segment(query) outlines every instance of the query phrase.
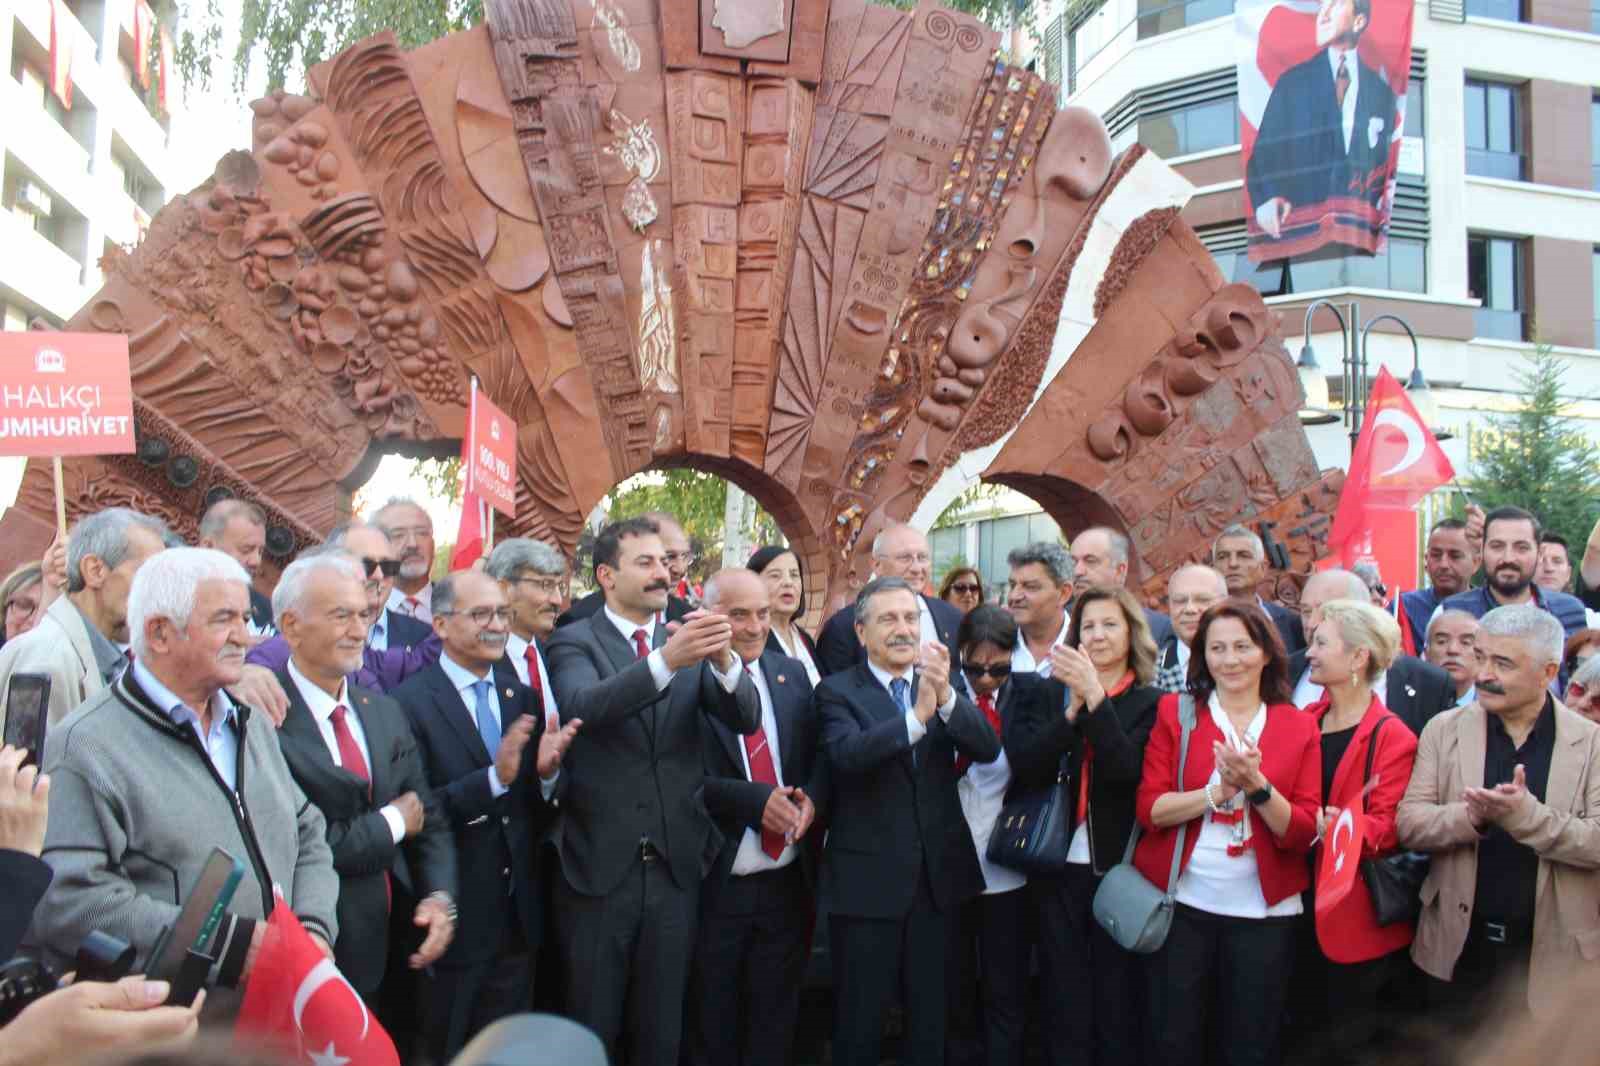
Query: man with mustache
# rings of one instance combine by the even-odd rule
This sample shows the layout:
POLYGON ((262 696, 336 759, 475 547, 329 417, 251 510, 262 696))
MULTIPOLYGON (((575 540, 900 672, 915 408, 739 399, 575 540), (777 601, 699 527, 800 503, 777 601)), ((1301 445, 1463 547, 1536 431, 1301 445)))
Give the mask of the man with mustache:
MULTIPOLYGON (((1493 509, 1484 518, 1483 562, 1487 580, 1483 587, 1468 590, 1443 600, 1440 610, 1462 610, 1480 619, 1493 609, 1502 606, 1531 605, 1550 613, 1559 621, 1568 637, 1587 627, 1587 615, 1581 599, 1566 593, 1542 588, 1534 583, 1541 529, 1538 519, 1528 511, 1514 506, 1493 509)), ((1557 679, 1564 685, 1564 675, 1557 679)))
POLYGON ((441 658, 393 691, 417 739, 426 777, 454 837, 459 890, 457 928, 449 953, 435 965, 420 994, 422 1042, 433 1062, 447 1062, 478 1032, 500 1017, 529 1009, 533 968, 543 926, 543 904, 534 851, 568 784, 561 761, 582 723, 574 720, 563 729, 553 714, 548 717, 503 658, 512 614, 497 580, 477 570, 464 570, 436 581, 430 598, 434 630, 444 644, 441 658))
MULTIPOLYGON (((1432 853, 1411 955, 1429 977, 1429 1001, 1454 1044, 1465 1046, 1475 1027, 1491 1016, 1501 1026, 1508 1013, 1527 1010, 1547 1022, 1560 994, 1593 966, 1596 914, 1600 912, 1600 727, 1562 705, 1549 692, 1564 657, 1563 627, 1550 613, 1528 603, 1492 609, 1482 616, 1476 644, 1476 702, 1438 716, 1422 732, 1410 781, 1397 813, 1398 840, 1403 848, 1432 853)), ((1486 535, 1492 541, 1501 522, 1491 514, 1486 535)))
POLYGON ((507 642, 507 655, 521 682, 532 688, 546 713, 556 713, 556 707, 543 648, 555 629, 569 575, 565 556, 551 546, 529 538, 510 538, 496 545, 485 563, 485 572, 498 581, 512 613, 507 642))
MULTIPOLYGON (((658 621, 671 622, 679 621, 692 610, 693 605, 672 592, 686 576, 694 560, 689 538, 679 521, 669 512, 647 512, 640 517, 657 525, 663 548, 663 559, 668 575, 669 593, 664 610, 658 613, 658 621)), ((559 615, 556 625, 562 627, 598 613, 605 604, 604 589, 597 589, 572 604, 559 615)))
POLYGON ((702 799, 707 718, 715 718, 736 735, 753 735, 761 725, 761 702, 750 674, 732 648, 732 626, 720 610, 693 611, 671 629, 657 620, 667 604, 669 573, 658 525, 650 519, 629 519, 606 526, 594 541, 594 574, 606 600, 600 611, 556 631, 546 648, 561 719, 585 723, 573 745, 561 818, 553 835, 559 869, 554 879, 569 1015, 599 1034, 612 1060, 639 1066, 678 1066, 685 994, 702 878, 708 873, 720 837, 702 799))
POLYGON ((384 532, 394 549, 400 565, 388 603, 389 608, 398 613, 425 623, 431 623, 432 614, 430 577, 436 551, 431 517, 415 500, 397 497, 391 499, 372 515, 372 523, 384 532))
MULTIPOLYGON (((923 532, 907 524, 894 524, 886 527, 877 534, 872 543, 874 577, 893 577, 903 580, 916 592, 919 601, 921 643, 940 642, 946 647, 952 666, 952 676, 960 678, 960 658, 956 640, 962 616, 960 611, 940 598, 927 594, 931 575, 932 557, 928 538, 923 532)), ((823 676, 847 670, 866 661, 866 652, 858 637, 853 611, 848 604, 827 620, 817 640, 817 662, 823 676)), ((1062 580, 1070 583, 1070 563, 1062 580)))
POLYGON ((146 966, 162 930, 176 921, 183 899, 174 897, 194 883, 214 847, 221 847, 244 863, 245 874, 209 947, 216 960, 202 1017, 227 1022, 241 1005, 237 990, 250 979, 277 887, 302 924, 330 957, 338 931, 336 912, 339 888, 323 816, 294 781, 271 722, 232 698, 225 689, 239 679, 249 638, 249 575, 236 561, 218 550, 181 547, 156 553, 133 576, 127 618, 136 659, 114 684, 92 697, 49 732, 43 763, 52 780, 50 817, 42 856, 54 871, 53 883, 35 914, 34 934, 58 969, 68 970, 85 936, 98 929, 128 942, 146 966))
POLYGON ((1479 622, 1473 615, 1464 611, 1449 610, 1439 612, 1432 620, 1427 631, 1426 658, 1428 662, 1444 670, 1450 677, 1458 693, 1454 706, 1464 706, 1476 700, 1475 684, 1476 676, 1476 640, 1479 622))
POLYGON ((296 782, 324 815, 340 885, 335 961, 359 994, 374 1006, 385 969, 392 903, 404 902, 407 922, 427 935, 409 961, 414 970, 432 964, 446 951, 455 930, 456 856, 450 830, 424 775, 413 734, 402 710, 389 697, 350 685, 346 676, 359 667, 370 611, 361 564, 343 551, 325 549, 301 557, 284 569, 273 594, 275 619, 293 654, 278 678, 291 703, 278 740, 296 782))

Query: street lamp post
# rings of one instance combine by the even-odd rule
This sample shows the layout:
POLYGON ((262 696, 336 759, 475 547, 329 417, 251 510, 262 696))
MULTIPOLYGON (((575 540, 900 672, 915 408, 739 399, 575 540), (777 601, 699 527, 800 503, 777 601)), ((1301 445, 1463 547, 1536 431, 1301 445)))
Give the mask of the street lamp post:
POLYGON ((1405 387, 1422 421, 1439 440, 1449 439, 1450 434, 1435 428, 1438 420, 1437 402, 1420 368, 1420 348, 1412 326, 1397 315, 1386 313, 1378 315, 1362 326, 1359 304, 1353 301, 1345 305, 1343 313, 1332 301, 1322 299, 1308 305, 1305 315, 1303 344, 1296 368, 1307 397, 1307 403, 1300 416, 1304 425, 1329 424, 1340 417, 1330 412, 1327 383, 1311 345, 1311 323, 1317 311, 1325 308, 1339 321, 1342 348, 1341 365, 1344 416, 1353 448, 1363 426, 1369 384, 1367 346, 1370 332, 1379 322, 1390 321, 1401 327, 1409 338, 1413 353, 1413 367, 1405 387))

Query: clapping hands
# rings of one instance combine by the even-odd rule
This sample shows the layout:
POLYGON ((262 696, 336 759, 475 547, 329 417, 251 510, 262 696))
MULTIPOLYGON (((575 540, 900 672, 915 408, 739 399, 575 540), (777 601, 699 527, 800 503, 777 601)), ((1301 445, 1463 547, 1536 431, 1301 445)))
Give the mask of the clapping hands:
POLYGON ((1084 707, 1097 707, 1105 700, 1106 696, 1096 668, 1086 653, 1079 649, 1058 643, 1050 651, 1051 677, 1065 685, 1071 694, 1066 714, 1069 721, 1075 721, 1078 714, 1084 707))
POLYGON ((1470 788, 1463 791, 1462 798, 1466 805, 1469 817, 1473 823, 1480 831, 1491 824, 1500 825, 1520 807, 1528 793, 1524 766, 1518 763, 1514 770, 1513 781, 1488 788, 1470 788))

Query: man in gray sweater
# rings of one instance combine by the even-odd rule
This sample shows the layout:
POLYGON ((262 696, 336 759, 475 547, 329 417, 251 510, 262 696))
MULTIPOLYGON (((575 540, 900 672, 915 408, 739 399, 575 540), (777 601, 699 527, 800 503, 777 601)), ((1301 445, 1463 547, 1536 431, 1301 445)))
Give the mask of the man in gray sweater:
POLYGON ((327 954, 335 938, 338 885, 322 815, 296 785, 286 765, 272 721, 233 700, 223 688, 239 680, 249 639, 248 575, 234 559, 212 549, 174 548, 153 557, 137 572, 129 595, 128 620, 136 661, 114 684, 90 698, 49 732, 43 763, 52 780, 51 813, 42 857, 55 872, 51 886, 35 913, 33 937, 56 964, 69 964, 85 936, 97 928, 129 942, 138 950, 137 968, 146 967, 162 929, 175 921, 187 892, 214 846, 244 861, 245 875, 210 948, 216 958, 204 1011, 206 1020, 231 1019, 256 959, 277 886, 284 900, 327 954))

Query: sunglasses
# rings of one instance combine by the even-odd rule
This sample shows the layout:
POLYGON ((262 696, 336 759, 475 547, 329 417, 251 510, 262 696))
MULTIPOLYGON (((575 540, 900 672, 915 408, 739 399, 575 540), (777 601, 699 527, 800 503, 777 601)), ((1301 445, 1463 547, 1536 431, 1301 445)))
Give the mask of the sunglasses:
POLYGON ((986 676, 1001 680, 1007 678, 1012 672, 1012 666, 1008 663, 999 663, 985 667, 981 665, 964 663, 962 669, 969 678, 978 679, 986 676))
POLYGON ((967 583, 957 583, 949 587, 951 591, 958 594, 978 594, 981 590, 979 585, 967 583))
POLYGON ((401 566, 400 560, 386 559, 381 560, 363 556, 361 560, 366 575, 370 577, 376 572, 380 572, 385 577, 392 578, 398 576, 401 566))

